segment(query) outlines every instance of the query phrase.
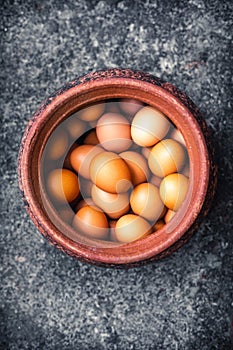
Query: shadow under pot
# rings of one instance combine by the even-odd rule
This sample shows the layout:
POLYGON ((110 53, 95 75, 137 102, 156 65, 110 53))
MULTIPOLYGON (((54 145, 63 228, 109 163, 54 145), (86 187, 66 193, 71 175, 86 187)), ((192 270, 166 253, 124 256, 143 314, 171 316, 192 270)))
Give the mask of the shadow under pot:
POLYGON ((58 248, 79 260, 110 267, 129 267, 141 265, 168 255, 184 244, 190 237, 208 211, 213 197, 216 185, 216 168, 213 158, 213 150, 208 129, 198 109, 188 97, 174 86, 147 73, 125 69, 110 69, 88 74, 72 81, 45 100, 28 124, 21 143, 18 166, 19 184, 28 213, 41 234, 58 248))

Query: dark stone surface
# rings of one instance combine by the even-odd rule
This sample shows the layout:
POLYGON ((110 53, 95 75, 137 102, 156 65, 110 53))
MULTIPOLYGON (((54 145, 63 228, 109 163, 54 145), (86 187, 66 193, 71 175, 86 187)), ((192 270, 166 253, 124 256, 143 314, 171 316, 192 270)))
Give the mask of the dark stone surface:
POLYGON ((233 9, 231 1, 204 0, 174 1, 37 1, 2 1, 0 26, 1 34, 1 93, 0 97, 1 123, 1 182, 0 290, 0 349, 54 349, 58 350, 115 349, 191 349, 230 349, 230 322, 233 312, 233 271, 232 166, 233 152, 232 139, 233 133, 232 102, 232 37, 233 9), (118 66, 144 70, 172 83, 187 93, 200 108, 208 124, 213 129, 213 141, 217 151, 219 178, 217 192, 211 211, 190 241, 170 257, 143 267, 127 270, 104 269, 85 264, 68 257, 52 247, 39 235, 25 212, 18 188, 16 167, 18 150, 23 131, 29 119, 43 99, 66 82, 77 76, 95 70, 118 66))

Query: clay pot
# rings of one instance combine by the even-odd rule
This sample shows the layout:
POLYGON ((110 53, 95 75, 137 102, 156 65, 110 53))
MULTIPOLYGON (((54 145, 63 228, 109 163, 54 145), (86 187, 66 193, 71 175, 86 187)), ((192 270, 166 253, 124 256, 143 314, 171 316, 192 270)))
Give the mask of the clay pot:
POLYGON ((135 266, 159 259, 171 253, 184 244, 191 236, 210 207, 216 185, 216 167, 213 160, 213 151, 207 126, 198 109, 188 97, 174 86, 151 75, 143 72, 126 69, 110 69, 85 75, 72 81, 47 98, 29 122, 23 137, 19 153, 18 173, 19 177, 19 184, 27 210, 32 220, 43 236, 59 249, 80 260, 106 266, 127 267, 135 266), (70 226, 66 225, 53 209, 47 200, 40 179, 40 167, 43 150, 50 134, 59 124, 78 109, 85 107, 92 103, 115 98, 137 99, 162 111, 175 125, 183 133, 190 160, 190 184, 186 198, 180 209, 172 220, 157 232, 139 240, 128 244, 120 244, 103 241, 94 245, 80 234, 79 240, 73 238, 74 233, 70 226))

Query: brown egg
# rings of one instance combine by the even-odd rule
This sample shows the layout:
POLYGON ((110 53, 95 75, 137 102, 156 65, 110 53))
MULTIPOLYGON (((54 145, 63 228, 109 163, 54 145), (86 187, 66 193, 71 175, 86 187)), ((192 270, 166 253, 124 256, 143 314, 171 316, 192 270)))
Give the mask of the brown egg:
POLYGON ((160 177, 164 177, 172 173, 178 172, 183 167, 186 157, 185 150, 183 146, 178 142, 174 140, 170 139, 166 139, 156 144, 154 147, 153 147, 149 156, 148 161, 149 167, 153 174, 160 177))
POLYGON ((166 223, 167 223, 173 218, 176 213, 175 211, 169 209, 164 217, 165 224, 166 223))
POLYGON ((134 186, 140 184, 140 183, 148 181, 149 173, 149 169, 147 163, 147 162, 144 157, 140 154, 136 152, 131 151, 127 151, 119 154, 121 158, 123 158, 130 170, 132 178, 132 182, 134 186))
POLYGON ((84 134, 84 133, 87 129, 87 124, 83 121, 79 119, 74 115, 71 115, 65 122, 65 126, 71 139, 74 140, 78 139, 80 136, 84 134))
POLYGON ((74 228, 88 236, 92 238, 99 239, 106 239, 108 235, 108 222, 106 217, 104 213, 94 206, 85 206, 78 210, 78 211, 74 217, 73 222, 72 224, 74 228))
POLYGON ((138 100, 127 98, 123 99, 121 99, 119 103, 120 108, 126 115, 130 116, 134 116, 143 106, 143 102, 138 101, 138 100))
POLYGON ((149 223, 146 220, 141 217, 137 215, 131 214, 127 214, 123 216, 117 221, 115 229, 115 233, 117 240, 121 242, 128 243, 132 242, 140 238, 144 237, 150 233, 151 233, 151 227, 149 223))
POLYGON ((153 226, 152 230, 155 231, 157 231, 161 229, 165 226, 165 224, 163 220, 158 220, 153 226))
POLYGON ((78 177, 72 171, 65 169, 55 169, 49 173, 47 180, 47 188, 50 195, 55 199, 59 201, 66 202, 66 201, 70 202, 77 198, 79 194, 79 184, 78 177))
POLYGON ((135 116, 132 122, 131 131, 131 135, 134 142, 141 146, 153 146, 163 138, 167 134, 171 124, 164 114, 152 107, 146 106, 139 110, 135 116))
POLYGON ((130 147, 132 143, 130 131, 130 125, 126 118, 119 114, 115 113, 106 113, 98 120, 96 128, 96 132, 98 139, 100 143, 106 150, 119 153, 125 151, 130 147))
POLYGON ((81 145, 76 148, 71 152, 70 159, 70 163, 74 170, 80 174, 82 176, 88 179, 90 178, 90 171, 89 173, 90 164, 93 158, 98 154, 99 154, 104 151, 101 147, 92 145, 81 145))
POLYGON ((180 131, 176 128, 174 128, 170 133, 169 139, 170 138, 179 142, 184 146, 186 146, 186 144, 183 136, 180 131))
POLYGON ((174 211, 177 211, 180 207, 185 198, 188 188, 189 182, 188 178, 181 174, 175 173, 167 176, 163 179, 160 185, 160 196, 164 204, 170 209, 174 211))
POLYGON ((142 183, 135 187, 131 194, 130 199, 130 204, 132 209, 134 213, 139 215, 150 221, 157 221, 164 209, 164 205, 160 197, 159 190, 157 187, 149 183, 142 183))
POLYGON ((123 159, 116 154, 112 152, 103 152, 96 155, 93 159, 90 165, 90 175, 91 179, 96 186, 103 190, 107 192, 114 193, 118 193, 127 192, 131 185, 131 174, 129 169, 127 165, 123 159))
POLYGON ((92 130, 85 138, 83 143, 85 144, 92 145, 98 145, 99 143, 99 141, 96 134, 96 130, 92 130))
POLYGON ((47 143, 46 148, 47 157, 52 160, 56 160, 60 158, 66 154, 68 146, 68 136, 65 130, 58 128, 52 133, 47 143))
POLYGON ((103 113, 105 108, 105 104, 103 103, 98 103, 87 107, 79 111, 78 112, 78 116, 81 120, 91 122, 97 120, 103 113))
POLYGON ((123 215, 127 213, 129 209, 129 196, 127 192, 125 193, 115 194, 104 191, 96 186, 97 185, 93 185, 91 193, 94 203, 99 207, 111 218, 118 218, 123 215))

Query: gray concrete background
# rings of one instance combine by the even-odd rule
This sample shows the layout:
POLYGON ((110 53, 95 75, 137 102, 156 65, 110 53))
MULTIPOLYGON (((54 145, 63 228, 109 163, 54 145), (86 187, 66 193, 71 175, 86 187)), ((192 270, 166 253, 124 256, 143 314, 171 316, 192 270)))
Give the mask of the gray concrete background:
POLYGON ((0 99, 1 121, 1 183, 0 290, 0 350, 38 349, 55 350, 150 349, 189 350, 230 349, 230 319, 233 313, 233 271, 232 168, 233 152, 232 139, 233 133, 232 118, 232 37, 233 9, 231 1, 210 0, 168 1, 128 1, 61 1, 57 0, 41 1, 1 1, 1 17, 0 21, 1 39, 1 94, 0 99), (65 255, 49 245, 39 234, 25 212, 18 188, 16 168, 19 145, 26 124, 41 102, 51 93, 65 83, 77 76, 93 70, 117 66, 141 69, 171 82, 187 93, 200 108, 208 124, 213 129, 213 141, 216 148, 219 168, 219 180, 217 192, 211 211, 188 244, 166 259, 143 267, 126 270, 105 269, 87 265, 65 255))

